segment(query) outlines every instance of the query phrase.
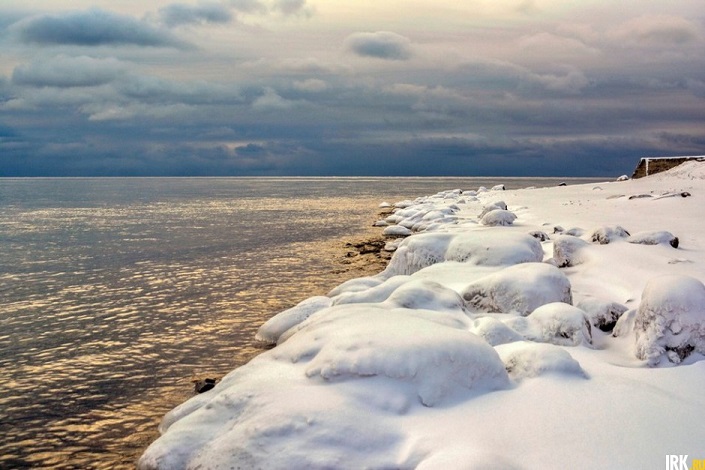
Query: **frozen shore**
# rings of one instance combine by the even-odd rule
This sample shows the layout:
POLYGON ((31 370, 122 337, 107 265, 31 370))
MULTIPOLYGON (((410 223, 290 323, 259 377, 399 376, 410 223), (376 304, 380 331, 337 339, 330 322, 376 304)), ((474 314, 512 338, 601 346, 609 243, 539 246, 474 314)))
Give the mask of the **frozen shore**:
POLYGON ((705 164, 691 161, 669 171, 638 180, 508 191, 499 188, 452 190, 395 204, 396 211, 379 224, 387 233, 412 234, 393 243, 394 255, 384 273, 346 282, 324 296, 311 298, 271 319, 258 331, 258 339, 277 345, 224 377, 213 390, 192 398, 166 415, 160 428, 163 435, 148 448, 137 465, 142 469, 220 468, 408 468, 431 469, 662 468, 668 455, 690 455, 689 459, 705 459, 705 246, 705 164))

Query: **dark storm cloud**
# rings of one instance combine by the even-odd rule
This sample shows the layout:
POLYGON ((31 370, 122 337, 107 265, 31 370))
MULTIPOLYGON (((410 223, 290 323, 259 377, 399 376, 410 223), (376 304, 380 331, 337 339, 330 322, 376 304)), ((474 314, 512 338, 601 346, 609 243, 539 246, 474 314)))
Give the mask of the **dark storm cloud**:
POLYGON ((180 3, 172 4, 159 9, 159 17, 162 23, 170 27, 186 25, 206 23, 223 24, 231 22, 234 18, 229 8, 220 3, 206 2, 202 2, 197 5, 191 5, 180 3))
POLYGON ((347 37, 344 44, 347 49, 360 56, 391 60, 405 60, 410 58, 412 54, 411 47, 411 42, 408 38, 392 32, 384 31, 376 32, 361 32, 355 33, 347 37))
POLYGON ((13 84, 37 87, 87 87, 103 85, 111 82, 117 77, 125 73, 127 66, 123 63, 113 58, 100 59, 86 56, 72 57, 61 55, 50 59, 38 60, 26 65, 20 65, 15 68, 12 77, 13 84))
POLYGON ((118 14, 98 9, 57 14, 36 16, 16 23, 14 27, 18 30, 20 39, 24 42, 45 45, 66 45, 89 46, 112 45, 130 45, 160 47, 185 47, 186 45, 167 32, 158 29, 146 22, 138 20, 132 17, 118 14))

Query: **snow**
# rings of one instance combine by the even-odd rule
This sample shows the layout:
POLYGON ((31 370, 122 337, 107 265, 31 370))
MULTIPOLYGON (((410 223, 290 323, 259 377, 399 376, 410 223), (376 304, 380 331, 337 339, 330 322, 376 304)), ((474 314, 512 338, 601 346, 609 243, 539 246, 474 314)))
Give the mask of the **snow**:
POLYGON ((407 229, 412 234, 391 244, 397 248, 387 269, 378 275, 348 281, 324 296, 314 297, 272 318, 261 327, 257 339, 277 345, 224 377, 212 390, 196 396, 168 413, 159 428, 163 435, 148 448, 137 465, 141 469, 224 468, 273 468, 526 469, 663 468, 665 455, 688 454, 692 459, 704 458, 705 425, 705 220, 698 216, 705 201, 705 163, 690 161, 670 171, 639 179, 590 184, 519 190, 493 189, 450 190, 393 204, 394 212, 384 222, 407 229), (515 217, 510 225, 484 225, 479 222, 493 211, 510 211, 515 217))

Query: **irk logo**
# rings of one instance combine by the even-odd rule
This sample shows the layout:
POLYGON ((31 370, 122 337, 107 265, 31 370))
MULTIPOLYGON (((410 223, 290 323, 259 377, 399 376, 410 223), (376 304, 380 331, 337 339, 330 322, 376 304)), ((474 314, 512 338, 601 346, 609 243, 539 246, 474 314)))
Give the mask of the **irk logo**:
POLYGON ((692 464, 689 468, 687 464, 688 455, 666 455, 666 470, 705 470, 705 460, 699 459, 693 459, 692 464))
POLYGON ((687 461, 688 455, 666 455, 666 470, 689 470, 687 465, 687 461))

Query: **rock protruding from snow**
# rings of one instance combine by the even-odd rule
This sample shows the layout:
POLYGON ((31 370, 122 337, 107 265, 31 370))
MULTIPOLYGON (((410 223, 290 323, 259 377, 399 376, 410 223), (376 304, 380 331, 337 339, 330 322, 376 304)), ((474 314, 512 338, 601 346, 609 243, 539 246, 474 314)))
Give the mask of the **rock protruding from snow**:
POLYGON ((629 237, 629 232, 619 225, 612 226, 605 226, 594 229, 590 236, 590 242, 602 244, 608 244, 616 240, 629 237))
POLYGON ((506 210, 499 209, 495 209, 485 214, 480 221, 482 225, 489 226, 507 226, 513 224, 517 217, 513 212, 506 210))
POLYGON ((694 352, 705 354, 705 285, 699 280, 689 276, 671 275, 654 278, 649 281, 644 289, 634 324, 637 358, 648 361, 649 365, 658 365, 665 355, 670 362, 677 364, 694 352))
POLYGON ((584 250, 589 244, 583 240, 574 236, 566 235, 560 235, 553 240, 553 258, 558 267, 569 267, 579 265, 585 261, 584 250))
POLYGON ((309 316, 318 311, 331 306, 332 301, 329 297, 321 296, 317 296, 306 299, 295 306, 276 315, 263 324, 258 330, 255 336, 255 340, 268 344, 276 344, 282 334, 291 328, 306 320, 309 316))
POLYGON ((577 307, 584 311, 590 323, 593 327, 598 328, 602 331, 609 332, 613 330, 618 320, 629 309, 620 303, 605 301, 594 298, 587 298, 579 302, 577 307))
POLYGON ((642 231, 634 234, 626 239, 627 242, 637 244, 652 245, 665 244, 669 244, 674 248, 678 248, 679 244, 679 239, 671 233, 667 231, 642 231))
POLYGON ((571 286, 567 277, 554 266, 544 263, 525 263, 509 267, 484 277, 470 284, 463 290, 462 295, 470 308, 478 311, 494 313, 515 313, 521 315, 526 315, 542 305, 554 302, 564 302, 568 304, 572 302, 571 286))

